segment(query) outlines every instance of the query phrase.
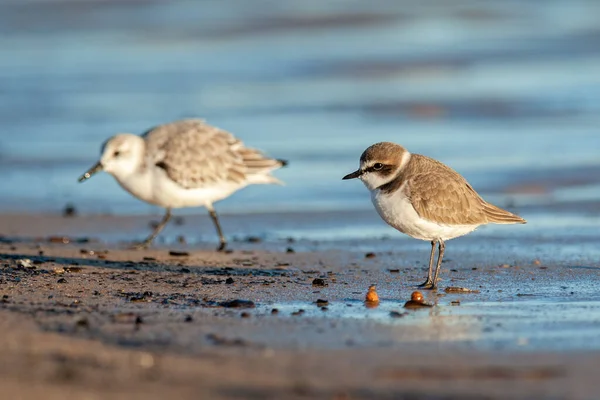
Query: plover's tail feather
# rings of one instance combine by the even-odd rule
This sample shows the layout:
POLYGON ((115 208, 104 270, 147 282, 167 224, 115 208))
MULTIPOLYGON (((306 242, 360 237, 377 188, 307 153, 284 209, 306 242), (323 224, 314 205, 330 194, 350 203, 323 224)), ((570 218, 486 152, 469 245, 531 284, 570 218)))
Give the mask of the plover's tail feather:
POLYGON ((499 224, 525 224, 526 220, 516 215, 498 207, 486 202, 484 206, 484 211, 487 217, 489 222, 499 224))

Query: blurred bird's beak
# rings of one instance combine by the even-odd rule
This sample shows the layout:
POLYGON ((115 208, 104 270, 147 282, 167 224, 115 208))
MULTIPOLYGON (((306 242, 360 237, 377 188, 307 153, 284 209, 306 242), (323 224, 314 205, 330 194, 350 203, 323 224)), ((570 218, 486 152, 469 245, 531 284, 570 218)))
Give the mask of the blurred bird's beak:
POLYGON ((103 168, 101 162, 97 162, 97 163, 81 176, 79 177, 78 182, 82 182, 88 179, 94 175, 96 173, 102 170, 103 168))
POLYGON ((351 173, 343 177, 342 179, 345 180, 359 178, 362 174, 363 173, 359 170, 356 171, 351 173))

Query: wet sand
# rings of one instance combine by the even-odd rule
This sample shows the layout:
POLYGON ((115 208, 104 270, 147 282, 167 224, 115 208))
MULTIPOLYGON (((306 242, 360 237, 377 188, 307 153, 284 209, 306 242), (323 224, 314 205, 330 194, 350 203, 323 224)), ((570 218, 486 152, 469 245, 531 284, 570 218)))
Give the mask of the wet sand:
MULTIPOLYGON (((368 258, 362 248, 349 242, 321 243, 292 238, 262 239, 253 237, 232 241, 230 254, 212 252, 213 243, 159 245, 147 251, 129 251, 124 243, 109 239, 111 229, 121 231, 128 225, 140 236, 148 218, 21 216, 0 216, 5 235, 0 241, 0 320, 2 325, 0 385, 9 398, 162 398, 172 395, 178 398, 334 399, 389 398, 434 399, 593 399, 597 390, 595 367, 600 360, 600 302, 595 289, 600 265, 557 252, 539 260, 522 249, 511 253, 511 238, 476 234, 449 243, 439 291, 423 293, 432 307, 411 310, 403 307, 418 283, 424 280, 428 245, 422 241, 380 240, 368 258), (368 309, 362 301, 370 284, 377 284, 380 306, 368 309), (477 293, 445 293, 449 286, 470 288, 477 293), (89 232, 95 227, 97 234, 86 237, 75 232, 89 232)), ((257 214, 238 219, 245 226, 270 219, 257 214)))

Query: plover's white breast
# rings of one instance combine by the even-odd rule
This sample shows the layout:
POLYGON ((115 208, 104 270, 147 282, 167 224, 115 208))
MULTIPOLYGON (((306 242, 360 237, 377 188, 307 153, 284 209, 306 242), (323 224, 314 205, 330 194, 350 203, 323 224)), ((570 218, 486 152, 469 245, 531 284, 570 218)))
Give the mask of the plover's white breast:
POLYGON ((391 193, 386 193, 378 189, 371 191, 371 199, 378 213, 385 222, 396 229, 410 236, 418 239, 430 241, 436 239, 447 240, 464 235, 471 232, 476 229, 479 225, 457 225, 441 224, 427 220, 419 216, 406 194, 403 185, 399 189, 391 193))

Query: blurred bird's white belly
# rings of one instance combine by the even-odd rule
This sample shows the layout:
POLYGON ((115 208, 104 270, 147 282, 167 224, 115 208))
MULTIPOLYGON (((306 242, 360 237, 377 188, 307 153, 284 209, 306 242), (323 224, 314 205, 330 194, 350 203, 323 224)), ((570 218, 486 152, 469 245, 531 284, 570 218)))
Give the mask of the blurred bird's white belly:
POLYGON ((435 240, 442 240, 444 241, 470 233, 478 227, 478 225, 457 225, 439 224, 420 217, 401 188, 392 194, 383 193, 378 189, 371 191, 371 195, 372 201, 378 213, 385 222, 396 229, 414 238, 428 241, 435 240))
POLYGON ((117 179, 120 185, 131 194, 139 199, 151 204, 167 208, 179 208, 205 206, 209 207, 215 202, 224 199, 247 184, 241 184, 224 182, 200 188, 187 189, 179 185, 170 179, 163 170, 156 168, 141 174, 137 174, 121 180, 117 179))

